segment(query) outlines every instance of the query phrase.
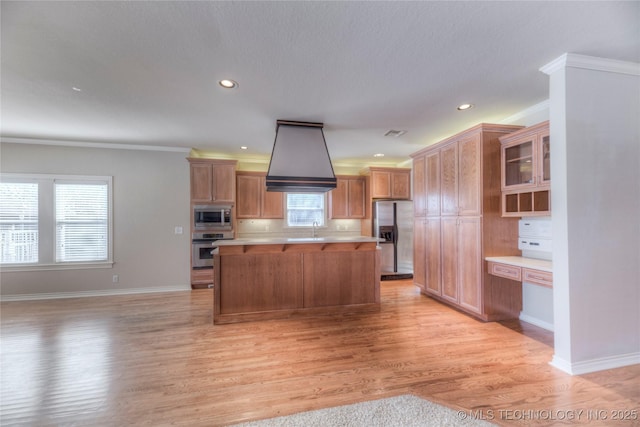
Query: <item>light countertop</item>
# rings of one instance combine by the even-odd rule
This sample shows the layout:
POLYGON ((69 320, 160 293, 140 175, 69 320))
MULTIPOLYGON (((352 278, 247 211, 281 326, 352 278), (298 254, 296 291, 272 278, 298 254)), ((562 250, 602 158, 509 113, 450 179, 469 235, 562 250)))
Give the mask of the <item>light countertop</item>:
POLYGON ((252 238, 242 238, 230 240, 219 240, 212 243, 212 246, 230 246, 253 245, 286 244, 333 243, 356 242, 376 242, 379 240, 375 237, 359 236, 340 236, 338 237, 288 237, 252 238))
POLYGON ((499 263, 521 267, 543 271, 553 273, 552 265, 552 261, 524 257, 518 256, 503 256, 501 257, 486 257, 485 260, 499 263))

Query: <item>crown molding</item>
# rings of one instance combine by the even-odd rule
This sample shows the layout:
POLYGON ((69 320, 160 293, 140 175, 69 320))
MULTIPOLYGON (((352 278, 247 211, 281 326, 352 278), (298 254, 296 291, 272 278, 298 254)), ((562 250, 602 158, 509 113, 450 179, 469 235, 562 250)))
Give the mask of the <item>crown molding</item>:
POLYGON ((130 150, 155 151, 170 152, 187 153, 191 152, 191 148, 166 146, 159 146, 136 144, 104 143, 81 141, 54 140, 50 139, 19 138, 12 137, 0 137, 0 142, 5 143, 24 144, 58 146, 91 148, 113 149, 130 150))
POLYGON ((570 53, 566 53, 538 69, 545 74, 549 75, 561 69, 569 67, 578 68, 615 73, 640 76, 640 64, 632 62, 602 58, 570 53))
POLYGON ((520 120, 529 116, 549 109, 549 99, 541 102, 518 112, 504 119, 499 122, 501 124, 509 124, 516 123, 520 120))

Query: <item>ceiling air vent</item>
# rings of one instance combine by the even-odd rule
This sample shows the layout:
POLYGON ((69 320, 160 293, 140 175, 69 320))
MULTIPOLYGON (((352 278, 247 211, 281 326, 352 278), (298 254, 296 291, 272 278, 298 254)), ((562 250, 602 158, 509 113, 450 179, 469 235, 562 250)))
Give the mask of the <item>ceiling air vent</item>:
POLYGON ((384 136, 393 137, 399 137, 403 135, 408 131, 405 130, 388 130, 390 131, 386 132, 384 136))

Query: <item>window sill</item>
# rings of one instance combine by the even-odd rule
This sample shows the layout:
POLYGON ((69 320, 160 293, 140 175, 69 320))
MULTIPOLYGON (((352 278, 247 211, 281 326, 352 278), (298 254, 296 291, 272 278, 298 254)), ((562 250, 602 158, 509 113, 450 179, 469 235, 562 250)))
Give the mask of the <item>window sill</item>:
POLYGON ((3 272, 13 272, 36 271, 67 270, 97 269, 108 268, 112 268, 114 263, 111 261, 107 261, 103 262, 72 263, 42 264, 20 264, 4 265, 0 266, 0 270, 3 272))

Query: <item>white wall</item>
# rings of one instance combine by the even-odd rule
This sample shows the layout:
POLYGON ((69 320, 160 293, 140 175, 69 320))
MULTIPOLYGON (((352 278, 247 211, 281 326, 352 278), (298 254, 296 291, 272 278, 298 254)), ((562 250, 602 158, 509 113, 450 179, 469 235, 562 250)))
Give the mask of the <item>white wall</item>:
POLYGON ((542 69, 550 76, 550 123, 553 145, 551 170, 552 174, 554 301, 555 352, 552 365, 573 374, 577 374, 632 364, 640 362, 640 127, 640 69, 637 65, 568 54, 542 69))
POLYGON ((186 152, 149 151, 2 143, 0 166, 1 172, 79 175, 113 175, 114 261, 113 268, 54 271, 0 272, 0 290, 3 299, 27 294, 44 296, 55 293, 66 295, 136 292, 160 290, 190 289, 189 170, 186 152), (183 227, 184 235, 173 234, 175 226, 183 227), (119 275, 119 283, 112 283, 113 274, 119 275))

